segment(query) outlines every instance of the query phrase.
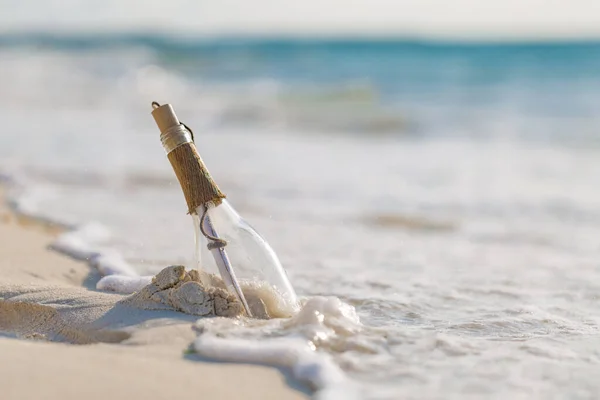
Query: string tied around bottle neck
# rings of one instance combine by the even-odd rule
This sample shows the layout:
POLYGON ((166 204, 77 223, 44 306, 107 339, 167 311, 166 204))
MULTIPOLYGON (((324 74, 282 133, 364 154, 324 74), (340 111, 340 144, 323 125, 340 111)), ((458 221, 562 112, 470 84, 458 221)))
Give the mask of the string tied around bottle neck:
POLYGON ((223 248, 227 246, 228 242, 222 238, 216 237, 212 235, 205 231, 204 224, 207 217, 207 213, 209 208, 207 203, 203 206, 204 210, 200 219, 200 228, 201 232, 209 241, 206 247, 210 250, 223 248))

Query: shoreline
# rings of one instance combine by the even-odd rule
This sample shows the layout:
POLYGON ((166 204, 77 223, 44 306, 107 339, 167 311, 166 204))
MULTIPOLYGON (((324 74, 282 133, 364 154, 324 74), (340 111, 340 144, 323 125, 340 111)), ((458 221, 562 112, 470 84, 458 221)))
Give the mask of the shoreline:
POLYGON ((5 361, 0 367, 0 375, 5 383, 0 391, 1 397, 6 400, 41 397, 52 400, 80 399, 84 396, 89 399, 174 398, 198 395, 215 398, 236 398, 242 393, 246 399, 305 399, 310 397, 310 391, 278 369, 261 365, 218 363, 185 353, 196 336, 191 327, 198 318, 171 311, 153 311, 130 308, 116 304, 122 295, 98 292, 94 289, 98 274, 84 261, 75 260, 48 248, 53 240, 66 229, 16 213, 7 206, 5 185, 0 184, 0 311, 0 353, 5 361))

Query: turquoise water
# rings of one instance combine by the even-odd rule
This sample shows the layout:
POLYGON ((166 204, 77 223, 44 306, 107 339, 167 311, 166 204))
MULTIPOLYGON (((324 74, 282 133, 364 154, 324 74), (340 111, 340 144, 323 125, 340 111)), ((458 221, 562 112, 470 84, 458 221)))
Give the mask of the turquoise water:
POLYGON ((76 65, 94 78, 110 83, 126 78, 136 63, 148 63, 175 78, 188 90, 209 90, 208 94, 224 98, 213 118, 218 124, 261 123, 265 125, 298 124, 304 129, 315 130, 327 129, 371 133, 375 131, 420 135, 443 135, 458 133, 480 136, 565 137, 588 137, 589 129, 570 129, 569 124, 597 124, 598 96, 600 85, 600 44, 596 42, 468 44, 403 40, 229 39, 205 39, 186 37, 133 34, 79 35, 31 34, 0 35, 0 46, 4 54, 13 52, 50 53, 73 59, 76 65), (491 132, 486 126, 475 133, 478 124, 485 124, 492 119, 510 118, 510 128, 491 132), (537 130, 519 126, 528 121, 543 124, 537 130), (245 103, 243 96, 251 96, 245 103))

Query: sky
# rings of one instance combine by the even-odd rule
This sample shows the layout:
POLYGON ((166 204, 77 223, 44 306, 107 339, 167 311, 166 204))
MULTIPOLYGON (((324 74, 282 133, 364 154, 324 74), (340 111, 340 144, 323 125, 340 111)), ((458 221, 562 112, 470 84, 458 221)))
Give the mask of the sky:
POLYGON ((101 32, 130 31, 184 33, 195 35, 236 35, 240 34, 271 35, 363 36, 367 35, 394 36, 406 36, 475 39, 545 39, 600 38, 600 0, 334 0, 140 0, 0 0, 0 33, 37 30, 81 31, 101 32))

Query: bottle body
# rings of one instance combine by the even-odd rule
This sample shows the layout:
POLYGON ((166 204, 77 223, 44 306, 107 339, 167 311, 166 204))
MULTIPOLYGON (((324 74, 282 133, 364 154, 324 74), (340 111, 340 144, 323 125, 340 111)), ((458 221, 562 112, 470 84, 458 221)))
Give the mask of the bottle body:
POLYGON ((260 299, 268 309, 277 308, 277 314, 292 314, 298 307, 296 294, 276 254, 263 237, 256 232, 235 210, 224 198, 219 204, 208 203, 208 210, 201 206, 196 209, 196 213, 192 214, 196 241, 196 260, 198 268, 206 272, 220 275, 223 279, 226 286, 233 292, 240 291, 244 296, 239 300, 251 303, 260 299), (204 234, 224 240, 224 246, 220 247, 204 234), (236 282, 240 288, 235 288, 236 282))

